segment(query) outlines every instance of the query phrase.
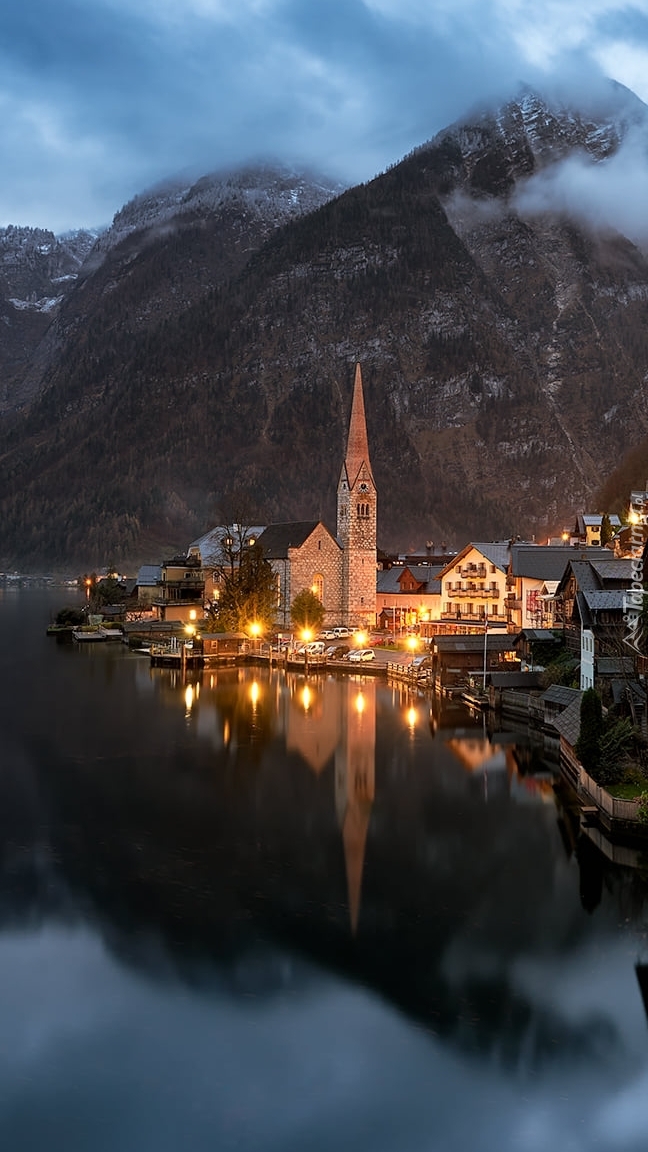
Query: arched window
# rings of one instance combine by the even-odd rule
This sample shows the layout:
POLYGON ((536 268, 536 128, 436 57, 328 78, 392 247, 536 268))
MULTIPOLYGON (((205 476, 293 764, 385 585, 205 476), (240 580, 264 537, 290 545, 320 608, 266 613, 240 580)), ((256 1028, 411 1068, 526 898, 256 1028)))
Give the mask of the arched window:
POLYGON ((311 589, 314 595, 321 601, 323 601, 323 592, 324 580, 322 575, 318 573, 313 578, 311 589))

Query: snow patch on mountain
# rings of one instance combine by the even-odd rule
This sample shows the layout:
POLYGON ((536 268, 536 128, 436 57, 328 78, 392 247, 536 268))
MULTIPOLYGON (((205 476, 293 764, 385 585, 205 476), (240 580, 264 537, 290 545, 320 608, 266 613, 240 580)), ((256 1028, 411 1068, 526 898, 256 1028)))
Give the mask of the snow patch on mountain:
POLYGON ((299 215, 312 211, 344 191, 344 185, 301 169, 263 163, 236 170, 211 173, 196 180, 170 180, 134 198, 115 215, 112 225, 99 241, 98 250, 107 251, 132 233, 188 221, 200 216, 217 215, 231 207, 266 221, 270 227, 276 227, 299 215))

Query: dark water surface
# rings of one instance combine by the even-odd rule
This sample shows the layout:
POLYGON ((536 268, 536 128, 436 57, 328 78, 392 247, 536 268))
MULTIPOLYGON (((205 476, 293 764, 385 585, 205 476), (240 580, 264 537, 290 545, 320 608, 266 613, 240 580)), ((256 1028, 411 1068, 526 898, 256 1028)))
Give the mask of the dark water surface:
POLYGON ((18 1152, 38 1149, 281 1152, 463 1152, 644 1151, 648 1146, 648 1027, 634 966, 646 955, 648 872, 612 865, 578 830, 556 799, 538 753, 504 735, 488 737, 480 721, 362 678, 305 682, 246 668, 208 673, 186 684, 120 645, 62 646, 45 636, 46 623, 68 597, 61 591, 0 592, 0 1148, 18 1152))

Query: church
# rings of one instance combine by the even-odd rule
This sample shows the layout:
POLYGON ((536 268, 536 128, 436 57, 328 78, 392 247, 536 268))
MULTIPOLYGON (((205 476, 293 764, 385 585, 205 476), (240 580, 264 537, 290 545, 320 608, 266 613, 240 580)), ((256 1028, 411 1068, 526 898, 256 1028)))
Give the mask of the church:
MULTIPOLYGON (((356 368, 345 458, 342 464, 337 491, 337 520, 335 536, 321 520, 280 523, 245 529, 245 538, 239 545, 258 543, 275 574, 277 585, 277 627, 290 631, 292 602, 303 589, 311 589, 325 608, 325 626, 346 625, 351 628, 374 627, 376 619, 377 525, 377 492, 370 462, 361 369, 358 363, 356 368)), ((221 525, 192 543, 188 552, 198 557, 206 576, 223 560, 224 530, 221 525)), ((206 580, 205 595, 210 595, 206 580)))
POLYGON ((374 626, 376 609, 377 529, 377 492, 370 461, 361 370, 357 363, 346 451, 337 488, 337 523, 335 537, 321 520, 268 525, 258 538, 265 559, 269 561, 276 575, 278 594, 278 625, 290 628, 290 607, 296 595, 304 589, 312 589, 325 607, 325 625, 343 624, 353 628, 374 626))

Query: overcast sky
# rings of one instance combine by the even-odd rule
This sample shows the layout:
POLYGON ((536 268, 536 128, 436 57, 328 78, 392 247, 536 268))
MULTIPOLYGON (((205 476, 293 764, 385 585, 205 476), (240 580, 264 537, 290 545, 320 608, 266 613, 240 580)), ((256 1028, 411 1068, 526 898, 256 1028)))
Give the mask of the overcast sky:
POLYGON ((601 73, 616 78, 648 102, 648 0, 384 0, 24 0, 4 5, 0 39, 0 223, 39 225, 60 231, 73 226, 106 224, 127 199, 160 179, 188 168, 200 173, 261 155, 306 162, 326 173, 353 182, 371 177, 484 98, 491 99, 523 79, 533 83, 554 74, 578 76, 584 85, 601 73))

